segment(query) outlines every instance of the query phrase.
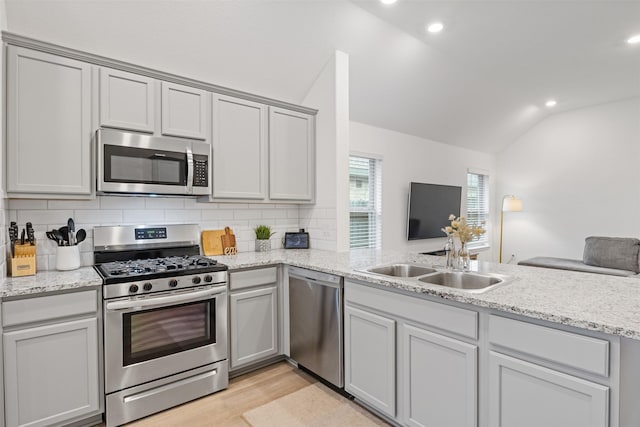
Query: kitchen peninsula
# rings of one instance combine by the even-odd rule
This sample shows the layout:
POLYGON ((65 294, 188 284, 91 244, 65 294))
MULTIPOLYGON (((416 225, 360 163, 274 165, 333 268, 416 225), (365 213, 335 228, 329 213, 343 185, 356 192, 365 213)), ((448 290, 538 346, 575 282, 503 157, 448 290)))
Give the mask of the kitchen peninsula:
MULTIPOLYGON (((394 421, 411 425, 421 419, 431 419, 432 412, 422 413, 424 396, 432 396, 424 381, 437 370, 451 376, 445 385, 436 383, 441 396, 465 392, 444 408, 448 414, 459 414, 464 425, 509 425, 531 414, 516 397, 519 393, 537 393, 542 405, 552 405, 542 412, 538 405, 528 405, 536 411, 555 419, 554 405, 583 415, 579 420, 583 425, 606 426, 636 425, 638 420, 632 404, 640 395, 640 373, 636 362, 640 354, 640 281, 636 279, 480 262, 472 262, 472 270, 509 276, 509 282, 483 293, 474 293, 420 282, 412 278, 389 277, 363 272, 366 267, 403 262, 413 262, 437 268, 443 268, 443 258, 401 252, 364 250, 341 253, 311 249, 307 250, 276 250, 260 253, 249 252, 216 257, 233 271, 256 270, 277 266, 282 268, 278 286, 286 293, 286 268, 292 265, 345 277, 345 351, 346 389, 368 408, 394 421), (368 354, 375 370, 384 380, 362 383, 371 364, 363 363, 359 349, 373 350, 368 354)), ((6 279, 0 289, 3 299, 51 292, 95 287, 101 281, 92 269, 84 268, 74 272, 43 272, 33 277, 6 279)))

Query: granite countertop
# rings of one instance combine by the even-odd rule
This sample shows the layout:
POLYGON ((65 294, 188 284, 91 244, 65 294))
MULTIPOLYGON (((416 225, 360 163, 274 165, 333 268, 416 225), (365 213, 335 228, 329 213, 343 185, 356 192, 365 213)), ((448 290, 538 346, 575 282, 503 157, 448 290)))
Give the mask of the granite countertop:
MULTIPOLYGON (((284 264, 340 275, 346 278, 372 283, 395 290, 401 290, 521 315, 585 329, 617 335, 640 340, 640 279, 504 264, 472 261, 472 270, 502 274, 510 276, 509 283, 479 294, 473 294, 460 290, 419 282, 415 279, 386 277, 360 271, 367 267, 398 262, 417 262, 436 267, 443 267, 444 258, 399 251, 358 250, 344 253, 311 249, 307 250, 275 250, 260 253, 248 252, 230 256, 212 257, 229 266, 230 271, 246 268, 284 264)), ((46 271, 33 276, 18 278, 5 278, 0 284, 0 294, 2 298, 101 285, 101 279, 91 266, 68 272, 46 271)))

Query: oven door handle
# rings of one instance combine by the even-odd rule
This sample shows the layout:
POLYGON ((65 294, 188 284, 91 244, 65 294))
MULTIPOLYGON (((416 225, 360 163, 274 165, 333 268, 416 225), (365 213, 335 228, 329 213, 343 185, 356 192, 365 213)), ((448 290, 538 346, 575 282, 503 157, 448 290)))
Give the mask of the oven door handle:
POLYGON ((226 291, 226 288, 213 288, 200 291, 190 292, 165 296, 153 297, 142 299, 107 302, 106 309, 110 311, 115 311, 126 310, 135 308, 161 306, 205 299, 214 295, 221 294, 226 291))

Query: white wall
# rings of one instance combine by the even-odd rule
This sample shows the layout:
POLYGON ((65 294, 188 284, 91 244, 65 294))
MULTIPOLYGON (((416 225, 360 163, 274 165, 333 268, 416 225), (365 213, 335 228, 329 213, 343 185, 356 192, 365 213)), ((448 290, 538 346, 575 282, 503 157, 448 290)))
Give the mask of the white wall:
POLYGON ((349 71, 349 57, 344 53, 337 50, 322 70, 303 101, 303 104, 319 110, 316 120, 316 203, 312 206, 304 206, 300 207, 301 226, 309 232, 312 248, 343 251, 349 249, 348 236, 349 232, 348 207, 349 101, 348 97, 349 71))
POLYGON ((523 199, 524 212, 505 214, 503 260, 514 253, 517 259, 525 259, 534 256, 551 256, 581 259, 585 237, 592 235, 640 237, 640 97, 552 115, 537 125, 498 155, 498 197, 504 194, 515 194, 523 199))
POLYGON ((16 221, 21 228, 28 221, 32 222, 36 233, 37 245, 37 267, 38 271, 55 269, 55 243, 45 238, 45 231, 65 225, 68 217, 73 217, 76 225, 76 229, 83 228, 88 232, 87 240, 80 244, 82 265, 93 265, 93 227, 103 225, 140 224, 168 224, 191 223, 199 224, 201 230, 222 229, 226 226, 232 227, 237 239, 238 252, 255 251, 255 234, 253 230, 259 224, 269 225, 276 233, 272 239, 272 248, 282 248, 281 240, 285 231, 296 231, 299 227, 299 209, 297 205, 283 204, 197 203, 195 199, 183 198, 98 196, 95 200, 81 201, 59 200, 27 200, 11 199, 8 204, 10 220, 16 221))
MULTIPOLYGON (((493 155, 444 144, 352 121, 350 128, 350 148, 352 152, 372 154, 382 159, 382 245, 384 249, 404 250, 421 252, 442 249, 445 243, 444 234, 442 238, 408 241, 406 233, 407 203, 410 181, 461 186, 466 187, 466 174, 468 168, 487 170, 490 175, 490 182, 494 182, 495 170, 495 159, 493 155)), ((491 251, 481 253, 482 258, 490 258, 491 251)), ((463 212, 466 207, 464 202, 465 194, 463 189, 463 212)))

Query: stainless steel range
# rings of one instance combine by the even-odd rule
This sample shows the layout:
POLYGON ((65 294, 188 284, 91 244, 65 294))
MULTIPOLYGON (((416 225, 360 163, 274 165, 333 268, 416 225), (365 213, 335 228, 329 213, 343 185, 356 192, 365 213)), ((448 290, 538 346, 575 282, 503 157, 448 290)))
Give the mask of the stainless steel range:
POLYGON ((200 255, 198 225, 185 225, 98 227, 94 228, 94 254, 95 268, 103 279, 106 422, 108 427, 120 425, 228 387, 227 340, 227 266, 200 255))

